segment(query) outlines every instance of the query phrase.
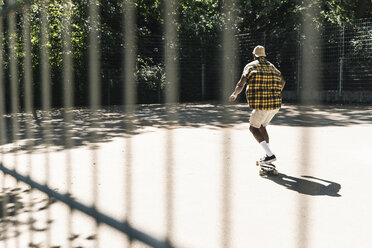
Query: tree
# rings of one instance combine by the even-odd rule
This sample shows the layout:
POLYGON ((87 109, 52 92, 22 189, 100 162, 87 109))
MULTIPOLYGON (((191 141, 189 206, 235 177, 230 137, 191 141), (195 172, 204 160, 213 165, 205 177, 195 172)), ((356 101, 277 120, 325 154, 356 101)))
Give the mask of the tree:
MULTIPOLYGON (((278 54, 271 54, 277 63, 292 63, 282 56, 280 50, 287 44, 291 44, 299 38, 295 35, 305 21, 311 21, 320 32, 329 22, 339 27, 346 23, 351 23, 357 18, 363 18, 372 17, 372 2, 368 0, 329 0, 323 1, 271 0, 267 1, 255 0, 236 0, 234 5, 228 9, 224 9, 224 0, 177 0, 176 22, 179 38, 179 44, 181 63, 181 92, 184 96, 183 100, 192 100, 198 96, 198 83, 195 77, 200 78, 201 64, 206 64, 206 77, 212 90, 218 78, 218 59, 221 53, 221 34, 224 29, 230 29, 237 33, 259 33, 261 37, 258 41, 269 41, 273 44, 278 44, 273 41, 280 41, 280 46, 274 47, 278 54), (316 17, 307 15, 309 8, 316 8, 316 17), (229 11, 234 18, 233 25, 227 26, 232 21, 225 15, 229 11)), ((63 68, 62 33, 65 28, 62 20, 69 14, 72 20, 72 31, 71 35, 75 86, 75 104, 84 106, 88 101, 88 40, 89 28, 88 0, 48 0, 49 39, 48 43, 54 105, 61 105, 62 73, 63 68), (66 12, 66 2, 72 11, 66 12)), ((135 0, 138 48, 137 75, 140 87, 149 90, 148 94, 154 94, 158 96, 164 85, 162 81, 164 77, 164 15, 163 0, 135 0)), ((117 100, 112 103, 121 104, 121 90, 123 38, 123 1, 110 0, 99 1, 100 21, 99 29, 101 45, 101 57, 104 97, 110 93, 117 100)), ((32 59, 36 105, 40 105, 40 38, 40 8, 44 1, 36 0, 31 3, 30 11, 32 59)), ((24 39, 22 31, 23 23, 23 17, 19 11, 17 18, 18 39, 17 52, 18 63, 22 66, 24 54, 22 43, 24 39)), ((4 48, 6 60, 9 50, 7 26, 5 21, 4 48)), ((353 42, 355 49, 360 49, 361 45, 357 42, 353 42)), ((4 61, 5 70, 8 70, 8 60, 4 61)), ((333 43, 338 41, 330 36, 333 43)))

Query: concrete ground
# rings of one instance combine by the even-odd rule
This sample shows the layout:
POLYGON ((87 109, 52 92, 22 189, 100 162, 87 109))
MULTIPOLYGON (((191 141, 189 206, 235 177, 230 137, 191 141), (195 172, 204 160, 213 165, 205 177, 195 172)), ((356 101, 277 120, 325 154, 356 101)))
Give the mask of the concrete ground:
MULTIPOLYGON (((248 130, 249 111, 246 105, 183 104, 176 107, 177 123, 171 126, 167 121, 168 114, 163 105, 139 105, 132 130, 122 122, 128 117, 118 108, 104 109, 94 116, 84 109, 74 109, 74 119, 68 128, 73 131, 74 145, 71 149, 66 149, 63 117, 59 109, 48 115, 39 111, 36 120, 31 123, 34 136, 32 151, 26 146, 30 140, 23 136, 15 143, 9 134, 7 144, 3 146, 3 166, 14 168, 25 176, 30 170, 33 180, 43 183, 48 178, 50 187, 61 193, 70 191, 75 199, 89 206, 95 202, 100 211, 119 220, 127 219, 137 229, 162 241, 168 236, 175 247, 195 248, 258 247, 302 247, 306 248, 333 247, 371 247, 370 232, 372 228, 372 197, 371 190, 372 160, 370 156, 372 149, 372 106, 305 106, 284 105, 268 128, 271 146, 279 161, 275 163, 279 172, 279 176, 264 178, 259 176, 255 162, 264 153, 248 130), (53 138, 50 145, 46 148, 43 130, 45 123, 51 123, 53 138)), ((22 183, 17 184, 8 177, 2 177, 3 192, 2 197, 10 192, 18 196, 19 215, 2 218, 1 227, 0 247, 48 247, 93 247, 148 247, 136 241, 130 246, 125 236, 104 225, 96 226, 93 220, 76 211, 70 214, 68 208, 60 203, 47 204, 46 196, 37 192, 30 193, 22 183), (32 217, 33 232, 28 231, 30 226, 28 217, 32 217), (31 239, 34 246, 29 245, 31 239)), ((28 116, 19 116, 20 130, 24 134, 28 116)), ((12 118, 7 116, 7 127, 12 125, 12 118)))

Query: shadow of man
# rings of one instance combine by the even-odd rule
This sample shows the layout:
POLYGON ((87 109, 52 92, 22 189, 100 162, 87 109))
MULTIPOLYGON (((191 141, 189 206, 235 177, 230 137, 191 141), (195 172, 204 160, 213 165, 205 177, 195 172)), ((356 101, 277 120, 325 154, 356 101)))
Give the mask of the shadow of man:
POLYGON ((290 190, 296 191, 301 194, 309 195, 314 196, 319 196, 324 195, 334 197, 338 197, 342 196, 339 193, 341 186, 340 184, 326 180, 310 176, 301 176, 304 178, 299 178, 290 176, 280 173, 274 177, 268 177, 266 178, 280 185, 285 187, 290 190))

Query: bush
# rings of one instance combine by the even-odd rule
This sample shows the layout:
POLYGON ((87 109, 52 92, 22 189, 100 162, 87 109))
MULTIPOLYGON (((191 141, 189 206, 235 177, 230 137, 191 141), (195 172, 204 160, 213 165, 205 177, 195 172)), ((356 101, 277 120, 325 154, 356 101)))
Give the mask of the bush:
POLYGON ((139 67, 137 71, 137 79, 138 85, 137 84, 138 95, 138 103, 153 103, 157 102, 159 103, 163 101, 163 93, 165 86, 165 73, 164 66, 162 63, 158 63, 152 64, 151 61, 147 61, 139 60, 139 67))

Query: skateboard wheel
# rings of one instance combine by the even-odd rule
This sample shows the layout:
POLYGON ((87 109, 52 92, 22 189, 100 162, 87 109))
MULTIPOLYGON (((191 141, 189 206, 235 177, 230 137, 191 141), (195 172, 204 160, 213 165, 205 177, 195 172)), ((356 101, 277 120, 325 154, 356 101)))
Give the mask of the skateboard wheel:
POLYGON ((260 165, 259 164, 258 160, 257 162, 256 160, 256 166, 260 165))
POLYGON ((278 175, 278 171, 274 169, 273 172, 274 175, 278 175))
POLYGON ((259 174, 260 176, 264 176, 264 172, 261 170, 260 169, 259 174))

